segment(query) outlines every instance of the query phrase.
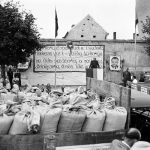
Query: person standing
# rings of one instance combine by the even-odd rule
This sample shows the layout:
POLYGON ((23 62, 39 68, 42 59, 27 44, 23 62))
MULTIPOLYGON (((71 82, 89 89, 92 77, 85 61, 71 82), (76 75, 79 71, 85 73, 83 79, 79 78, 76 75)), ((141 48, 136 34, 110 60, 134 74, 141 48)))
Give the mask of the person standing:
POLYGON ((19 87, 20 89, 21 85, 21 74, 17 68, 16 71, 14 74, 14 81, 19 87))
POLYGON ((49 82, 46 86, 46 91, 49 95, 51 91, 51 86, 49 82))
POLYGON ((123 71, 123 84, 125 88, 127 86, 127 82, 130 81, 131 81, 131 72, 130 74, 129 69, 128 67, 124 73, 123 71))
POLYGON ((133 80, 132 83, 137 84, 138 83, 138 79, 137 81, 136 76, 133 76, 133 80))
POLYGON ((8 80, 9 78, 10 87, 12 90, 13 86, 13 71, 11 66, 10 66, 7 72, 8 80))
POLYGON ((96 58, 93 58, 93 59, 90 64, 89 68, 100 68, 98 61, 97 62, 96 58))
POLYGON ((144 73, 141 73, 140 76, 139 82, 145 82, 145 78, 144 73))

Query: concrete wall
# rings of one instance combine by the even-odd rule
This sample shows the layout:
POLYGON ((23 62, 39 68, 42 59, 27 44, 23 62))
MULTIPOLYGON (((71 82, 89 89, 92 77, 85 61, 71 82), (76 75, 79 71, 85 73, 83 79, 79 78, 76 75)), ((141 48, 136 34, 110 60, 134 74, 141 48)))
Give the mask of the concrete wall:
MULTIPOLYGON (((105 49, 104 68, 104 72, 105 80, 110 81, 117 83, 121 83, 122 81, 122 71, 128 67, 129 67, 130 71, 134 71, 135 69, 135 57, 136 59, 136 70, 139 71, 150 71, 150 57, 145 53, 144 48, 145 43, 141 41, 137 41, 136 49, 136 53, 134 47, 135 45, 133 40, 127 40, 129 41, 123 40, 106 40, 104 41, 73 41, 74 46, 75 45, 105 45, 105 49), (122 61, 123 59, 124 61, 122 70, 118 72, 109 70, 109 56, 111 55, 120 55, 122 61)), ((33 72, 33 61, 30 68, 26 71, 21 73, 23 74, 22 75, 23 81, 29 80, 27 81, 31 84, 45 84, 49 83, 54 86, 55 80, 55 74, 53 73, 43 72, 37 73, 33 72)), ((57 85, 85 85, 86 83, 86 77, 85 73, 81 72, 64 72, 60 73, 56 73, 56 79, 57 85)), ((40 42, 46 45, 54 45, 54 40, 44 40, 44 39, 40 42)), ((66 40, 60 39, 62 40, 57 40, 57 45, 66 45, 66 40)))

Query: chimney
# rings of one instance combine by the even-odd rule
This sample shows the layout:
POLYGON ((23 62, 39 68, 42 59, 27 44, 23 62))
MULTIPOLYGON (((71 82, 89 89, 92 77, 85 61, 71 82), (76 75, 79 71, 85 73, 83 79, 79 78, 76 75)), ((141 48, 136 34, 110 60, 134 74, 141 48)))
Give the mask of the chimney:
POLYGON ((135 33, 133 33, 133 40, 135 40, 135 33))
POLYGON ((116 40, 116 32, 113 32, 113 40, 116 40))
MULTIPOLYGON (((135 33, 133 33, 133 40, 135 40, 135 33)), ((138 39, 139 34, 136 34, 136 39, 138 39)))

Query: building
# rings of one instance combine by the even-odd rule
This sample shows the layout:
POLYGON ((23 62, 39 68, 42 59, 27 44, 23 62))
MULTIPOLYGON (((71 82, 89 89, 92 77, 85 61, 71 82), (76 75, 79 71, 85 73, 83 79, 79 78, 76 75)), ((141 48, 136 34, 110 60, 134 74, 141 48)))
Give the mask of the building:
POLYGON ((108 33, 96 22, 95 21, 90 15, 88 15, 76 25, 74 25, 70 31, 66 33, 66 36, 65 34, 64 39, 69 40, 103 40, 107 39, 107 37, 108 33))
MULTIPOLYGON (((60 47, 65 50, 57 54, 57 63, 59 71, 58 72, 56 68, 56 73, 57 85, 86 85, 85 70, 89 65, 94 56, 91 55, 88 59, 87 65, 79 63, 76 60, 84 61, 85 63, 84 57, 80 56, 80 52, 81 48, 86 49, 86 47, 94 47, 103 46, 104 54, 103 62, 102 67, 104 71, 104 80, 110 81, 121 84, 122 80, 122 72, 128 67, 131 71, 135 71, 135 70, 139 72, 150 71, 150 57, 146 54, 144 49, 145 45, 144 41, 140 40, 137 40, 136 45, 136 52, 135 49, 135 43, 134 39, 128 40, 122 40, 116 39, 116 33, 114 33, 114 38, 111 40, 107 40, 106 38, 108 34, 100 25, 98 25, 90 15, 87 15, 80 23, 75 26, 65 35, 64 39, 56 39, 57 45, 57 50, 60 47), (110 56, 117 56, 120 61, 120 69, 116 71, 117 70, 110 70, 110 56), (73 46, 70 50, 67 47, 68 41, 71 41, 73 46), (78 56, 74 57, 70 54, 76 52, 78 56), (67 51, 67 58, 63 53, 67 51), (82 68, 74 69, 73 66, 82 68), (61 71, 60 66, 63 67, 63 71, 61 71), (65 67, 64 65, 65 62, 65 67)), ((54 52, 55 39, 42 39, 39 41, 47 47, 45 47, 46 51, 43 53, 39 53, 39 55, 34 55, 32 59, 31 66, 28 70, 22 73, 22 77, 27 80, 32 84, 41 84, 41 83, 45 84, 49 83, 54 86, 55 81, 54 68, 55 66, 54 61, 55 55, 54 57, 55 50, 54 52), (44 56, 48 54, 50 56, 44 56)), ((42 52, 45 50, 43 48, 42 52)), ((91 51, 92 53, 92 48, 91 51)))

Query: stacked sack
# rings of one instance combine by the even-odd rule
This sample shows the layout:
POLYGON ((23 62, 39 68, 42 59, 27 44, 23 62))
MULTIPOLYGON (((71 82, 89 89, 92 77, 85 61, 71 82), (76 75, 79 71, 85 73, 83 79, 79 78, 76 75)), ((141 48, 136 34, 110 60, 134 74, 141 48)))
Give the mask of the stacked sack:
POLYGON ((86 115, 84 111, 79 107, 71 106, 72 107, 68 107, 68 109, 64 109, 61 114, 61 116, 58 124, 58 128, 57 132, 59 133, 68 132, 81 132, 81 131, 84 121, 86 117, 86 115))
POLYGON ((5 104, 1 105, 0 106, 0 134, 3 135, 8 134, 10 128, 12 124, 14 117, 13 115, 11 116, 6 113, 5 113, 7 109, 7 105, 5 104))
POLYGON ((42 92, 39 88, 35 87, 31 87, 24 91, 17 91, 17 92, 1 94, 0 115, 0 134, 35 134, 39 133, 40 134, 44 134, 70 132, 91 132, 110 131, 115 130, 124 129, 126 121, 127 116, 127 112, 125 108, 116 106, 115 103, 115 99, 111 97, 107 98, 102 102, 100 100, 98 95, 92 91, 84 91, 84 88, 81 86, 74 90, 69 88, 62 93, 58 91, 53 91, 50 93, 42 92))
POLYGON ((106 118, 103 130, 106 131, 118 130, 126 128, 125 127, 125 125, 127 117, 127 112, 125 108, 124 107, 120 107, 116 106, 116 103, 114 98, 113 97, 109 97, 105 99, 104 109, 106 113, 106 118))
POLYGON ((31 110, 29 111, 21 111, 19 112, 15 115, 13 123, 9 131, 9 134, 13 135, 18 134, 36 133, 38 133, 40 124, 40 115, 37 111, 31 110))
POLYGON ((87 110, 89 109, 86 110, 87 116, 82 129, 83 132, 98 132, 102 131, 106 115, 105 116, 105 111, 96 109, 94 109, 96 110, 92 109, 87 110))

